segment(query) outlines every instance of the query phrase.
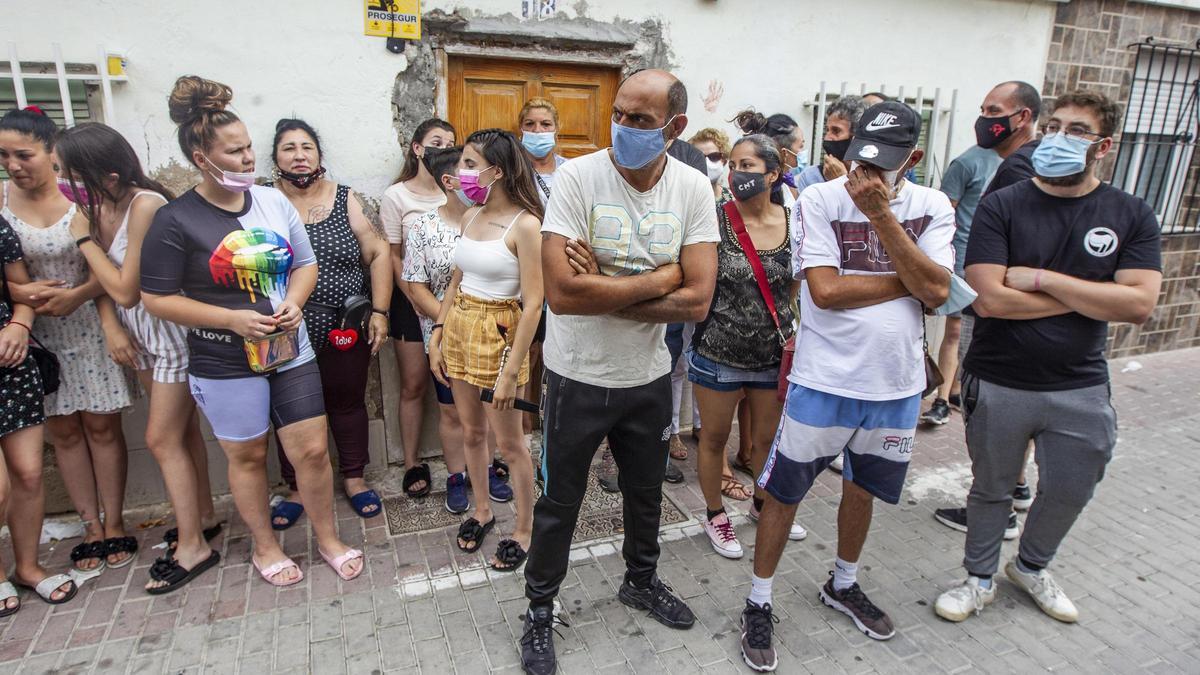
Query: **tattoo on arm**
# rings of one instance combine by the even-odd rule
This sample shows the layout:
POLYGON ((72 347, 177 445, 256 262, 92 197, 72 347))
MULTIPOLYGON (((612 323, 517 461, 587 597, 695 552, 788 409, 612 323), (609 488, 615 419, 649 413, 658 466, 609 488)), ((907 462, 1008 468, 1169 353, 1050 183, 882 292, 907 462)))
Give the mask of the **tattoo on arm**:
POLYGON ((351 192, 361 208, 364 215, 370 226, 371 231, 381 240, 387 241, 385 232, 383 228, 378 209, 373 206, 361 193, 354 191, 351 192))

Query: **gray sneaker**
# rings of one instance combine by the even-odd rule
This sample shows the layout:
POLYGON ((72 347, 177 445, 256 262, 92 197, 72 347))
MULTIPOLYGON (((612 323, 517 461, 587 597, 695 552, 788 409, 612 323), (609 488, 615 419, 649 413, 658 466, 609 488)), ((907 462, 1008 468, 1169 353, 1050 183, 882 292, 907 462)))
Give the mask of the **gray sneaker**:
POLYGON ((833 585, 833 572, 830 571, 830 578, 820 591, 819 597, 824 604, 845 614, 852 619, 858 629, 871 638, 877 640, 888 640, 896 634, 890 617, 871 602, 856 583, 841 591, 836 590, 833 585))
POLYGON ((778 622, 778 618, 773 615, 770 603, 760 606, 747 599, 745 608, 741 616, 741 652, 744 662, 753 670, 759 672, 771 672, 775 670, 778 662, 776 650, 772 647, 773 624, 778 622))

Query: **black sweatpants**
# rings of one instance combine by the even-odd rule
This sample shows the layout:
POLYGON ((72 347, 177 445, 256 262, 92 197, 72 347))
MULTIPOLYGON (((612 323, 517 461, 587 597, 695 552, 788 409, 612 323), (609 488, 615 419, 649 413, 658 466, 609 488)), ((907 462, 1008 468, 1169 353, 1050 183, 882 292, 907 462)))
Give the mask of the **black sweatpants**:
POLYGON ((542 462, 543 494, 536 504, 530 553, 525 569, 526 593, 532 607, 551 605, 567 573, 570 545, 586 488, 590 463, 601 441, 606 437, 619 471, 619 483, 623 498, 625 538, 623 552, 627 567, 626 579, 643 588, 655 574, 660 551, 658 541, 664 472, 666 467, 671 420, 671 391, 669 374, 636 388, 607 389, 572 380, 546 369, 547 381, 542 462))

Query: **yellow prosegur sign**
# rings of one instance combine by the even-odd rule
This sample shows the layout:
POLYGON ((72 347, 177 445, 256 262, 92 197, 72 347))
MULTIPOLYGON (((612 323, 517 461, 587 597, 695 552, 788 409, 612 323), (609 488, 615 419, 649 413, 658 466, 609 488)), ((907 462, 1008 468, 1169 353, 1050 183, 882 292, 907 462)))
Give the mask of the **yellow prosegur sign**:
POLYGON ((365 36, 390 37, 417 40, 421 39, 420 8, 420 0, 365 0, 365 36))

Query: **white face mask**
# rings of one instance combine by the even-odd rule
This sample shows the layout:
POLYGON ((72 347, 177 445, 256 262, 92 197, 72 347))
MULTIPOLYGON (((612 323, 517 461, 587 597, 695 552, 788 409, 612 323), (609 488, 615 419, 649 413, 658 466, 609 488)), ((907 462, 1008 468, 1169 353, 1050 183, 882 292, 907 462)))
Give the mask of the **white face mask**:
MULTIPOLYGON (((893 190, 893 195, 897 193, 900 181, 902 177, 898 168, 897 170, 885 171, 881 172, 882 179, 885 184, 892 186, 893 190)), ((853 171, 862 164, 857 161, 851 161, 849 170, 853 171)), ((906 158, 905 165, 909 161, 906 158)), ((878 169, 877 167, 871 167, 878 169)))
POLYGON ((720 162, 715 162, 710 159, 706 158, 707 174, 711 184, 715 184, 719 182, 724 172, 724 165, 720 162))

